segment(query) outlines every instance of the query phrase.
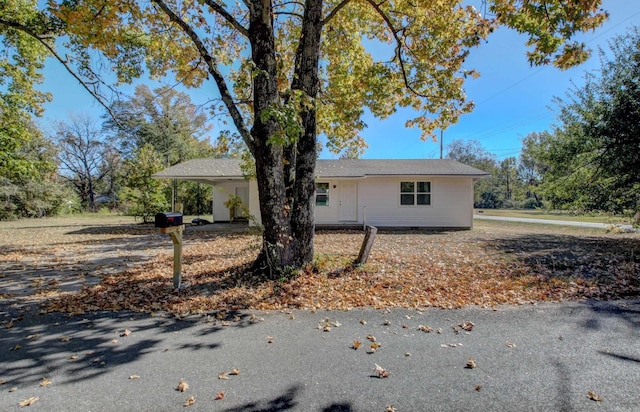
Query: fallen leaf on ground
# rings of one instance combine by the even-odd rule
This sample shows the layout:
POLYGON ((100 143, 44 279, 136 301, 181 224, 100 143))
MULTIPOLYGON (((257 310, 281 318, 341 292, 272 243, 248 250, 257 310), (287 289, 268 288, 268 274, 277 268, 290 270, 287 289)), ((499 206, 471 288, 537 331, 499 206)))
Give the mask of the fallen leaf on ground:
POLYGON ((367 321, 365 320, 360 320, 359 323, 363 325, 367 325, 367 321))
POLYGON ((21 345, 17 344, 16 345, 10 348, 9 351, 16 351, 20 349, 21 349, 21 345))
POLYGON ((3 385, 7 383, 8 382, 3 379, 0 379, 0 385, 3 385))
POLYGON ((419 325, 418 328, 418 330, 423 332, 428 333, 432 331, 434 329, 427 325, 419 325))
POLYGON ((78 357, 79 356, 75 354, 73 355, 72 355, 68 358, 71 360, 76 360, 78 357))
POLYGON ((33 334, 26 336, 27 341, 28 340, 36 339, 41 335, 37 333, 35 334, 33 334))
POLYGON ((227 372, 223 372, 218 375, 218 379, 224 380, 228 380, 229 378, 227 372))
POLYGON ((361 342, 357 341, 359 340, 354 340, 353 343, 352 347, 355 351, 356 350, 361 346, 361 342))
POLYGON ((397 412, 397 409, 394 407, 390 405, 387 405, 385 409, 385 412, 397 412))
POLYGON ((464 330, 467 331, 471 331, 475 325, 474 324, 473 322, 469 321, 464 321, 464 322, 458 325, 459 326, 464 330))
POLYGON ((512 342, 508 341, 507 343, 506 341, 506 346, 510 348, 516 348, 516 344, 512 342))
POLYGON ((407 352, 403 355, 406 357, 411 357, 411 353, 409 352, 407 352))
POLYGON ((131 380, 139 379, 141 377, 138 375, 130 375, 129 378, 131 380))
POLYGON ((371 335, 367 335, 367 339, 372 342, 375 342, 377 340, 375 336, 371 335))
POLYGON ((187 398, 184 404, 184 406, 190 406, 194 404, 195 402, 195 398, 196 397, 192 396, 188 398, 187 398))
POLYGON ((386 378, 390 376, 390 374, 387 370, 376 364, 375 363, 375 367, 374 371, 377 375, 378 378, 386 378))
POLYGON ((71 339, 71 337, 67 336, 63 336, 59 338, 60 341, 65 342, 69 342, 71 339))
POLYGON ((41 387, 45 387, 51 384, 52 382, 52 381, 46 378, 43 378, 39 385, 41 387))
POLYGON ((594 401, 598 402, 602 400, 595 392, 591 391, 589 391, 587 395, 588 398, 594 401))
POLYGON ((178 385, 176 388, 176 390, 182 392, 186 391, 189 387, 188 383, 186 381, 182 380, 180 380, 178 385))
POLYGON ((222 391, 220 392, 216 395, 215 400, 220 400, 224 398, 225 394, 225 393, 226 392, 222 391))
POLYGON ((114 344, 118 343, 118 339, 113 339, 112 338, 111 343, 114 344))
POLYGON ((476 368, 477 365, 475 361, 470 357, 465 366, 465 368, 469 369, 473 369, 476 368))
POLYGON ((120 336, 122 337, 126 337, 130 335, 132 333, 129 329, 125 329, 121 334, 120 336))
POLYGON ((267 343, 271 344, 272 342, 273 344, 274 339, 275 338, 271 336, 267 336, 266 339, 267 339, 267 343))
POLYGON ((482 385, 476 385, 475 388, 476 391, 480 391, 482 387, 482 385))
POLYGON ((16 392, 18 388, 17 387, 14 387, 10 388, 8 392, 16 392))
POLYGON ((229 373, 231 375, 238 375, 240 374, 240 370, 236 368, 232 369, 229 373))
POLYGON ((39 398, 37 397, 31 397, 20 402, 17 404, 21 407, 30 406, 37 402, 39 398))

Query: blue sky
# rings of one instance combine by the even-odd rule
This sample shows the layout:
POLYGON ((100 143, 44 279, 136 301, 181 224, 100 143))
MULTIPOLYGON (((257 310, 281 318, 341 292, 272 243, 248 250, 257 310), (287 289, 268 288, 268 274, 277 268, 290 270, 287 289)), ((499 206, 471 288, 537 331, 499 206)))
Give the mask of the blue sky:
MULTIPOLYGON (((476 103, 476 110, 462 117, 457 124, 444 131, 445 157, 447 144, 455 139, 479 141, 486 150, 492 153, 499 159, 519 154, 522 139, 529 133, 549 130, 555 121, 555 115, 552 110, 554 96, 563 97, 573 84, 582 85, 585 72, 597 69, 600 65, 597 47, 607 48, 607 43, 611 38, 624 33, 633 25, 640 25, 640 0, 603 0, 603 8, 611 14, 605 24, 595 31, 580 36, 579 40, 584 42, 595 51, 589 61, 580 66, 564 71, 551 67, 530 67, 525 56, 524 38, 515 32, 502 28, 493 33, 486 43, 471 52, 466 67, 477 69, 481 74, 480 78, 467 80, 466 87, 468 97, 476 103)), ((419 129, 405 129, 404 122, 413 116, 412 112, 400 111, 390 118, 382 121, 371 118, 364 119, 368 126, 363 135, 369 146, 363 158, 438 158, 440 154, 440 142, 421 141, 419 129)), ((51 60, 47 62, 46 80, 41 89, 53 92, 54 100, 46 105, 46 112, 40 123, 46 131, 53 120, 67 120, 70 114, 93 116, 97 121, 103 110, 75 80, 60 68, 57 62, 51 60)), ((188 91, 195 103, 203 103, 213 92, 214 85, 210 84, 197 91, 188 91)), ((223 126, 214 121, 214 134, 223 126)), ((332 158, 326 151, 320 155, 324 158, 332 158)))

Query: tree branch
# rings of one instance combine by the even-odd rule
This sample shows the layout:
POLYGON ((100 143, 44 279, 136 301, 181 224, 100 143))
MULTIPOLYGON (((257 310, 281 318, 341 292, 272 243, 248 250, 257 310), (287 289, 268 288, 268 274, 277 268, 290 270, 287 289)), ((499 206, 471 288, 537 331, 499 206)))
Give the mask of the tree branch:
POLYGON ((59 55, 52 45, 47 41, 56 38, 49 33, 42 35, 19 23, 0 19, 0 25, 11 27, 28 35, 35 39, 49 51, 53 57, 61 63, 68 73, 72 75, 89 94, 102 106, 103 106, 116 123, 118 123, 114 113, 111 109, 107 102, 104 101, 102 96, 92 90, 89 86, 90 83, 86 81, 69 65, 68 60, 59 55))
POLYGON ((164 0, 152 0, 169 18, 175 24, 189 37, 204 60, 208 70, 214 79, 220 93, 222 100, 229 111, 236 127, 249 147, 253 140, 250 132, 245 123, 243 118, 234 101, 230 91, 223 76, 220 72, 214 59, 209 53, 206 48, 203 41, 199 38, 198 34, 165 3, 164 0))
POLYGON ((326 17, 322 20, 321 25, 323 26, 327 23, 345 6, 352 1, 350 0, 344 0, 338 4, 334 9, 330 11, 326 17))
POLYGON ((291 12, 274 12, 274 15, 288 15, 296 17, 300 19, 301 20, 303 20, 303 16, 297 13, 291 12))
POLYGON ((371 0, 366 0, 374 9, 384 21, 390 30, 395 40, 397 45, 395 49, 395 54, 398 59, 403 79, 405 86, 410 91, 417 96, 424 98, 428 98, 428 96, 420 93, 412 87, 407 76, 407 71, 405 67, 405 64, 402 53, 403 42, 399 36, 398 37, 398 32, 402 31, 405 29, 400 30, 396 29, 393 24, 389 18, 380 7, 380 5, 375 3, 375 1, 371 0))
POLYGON ((244 36, 248 38, 249 32, 248 34, 248 29, 243 26, 221 5, 212 0, 204 0, 204 3, 226 20, 230 24, 244 36))

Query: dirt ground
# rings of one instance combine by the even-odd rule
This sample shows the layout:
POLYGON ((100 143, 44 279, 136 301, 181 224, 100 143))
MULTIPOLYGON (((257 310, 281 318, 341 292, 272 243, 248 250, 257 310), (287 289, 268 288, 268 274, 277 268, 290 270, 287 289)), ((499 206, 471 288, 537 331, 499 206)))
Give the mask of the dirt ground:
POLYGON ((640 296, 640 236, 636 234, 610 234, 597 230, 499 222, 476 222, 473 231, 379 231, 369 261, 360 267, 352 265, 364 236, 362 231, 318 231, 316 238, 316 258, 313 266, 293 278, 273 280, 248 273, 247 269, 259 250, 260 237, 241 224, 187 227, 184 236, 182 288, 176 291, 172 283, 173 246, 169 237, 161 234, 151 225, 142 225, 126 217, 94 216, 0 222, 0 303, 40 302, 45 310, 78 313, 97 310, 131 310, 145 312, 163 311, 182 314, 217 310, 306 308, 348 309, 357 307, 456 308, 472 305, 483 306, 575 299, 616 299, 640 296))

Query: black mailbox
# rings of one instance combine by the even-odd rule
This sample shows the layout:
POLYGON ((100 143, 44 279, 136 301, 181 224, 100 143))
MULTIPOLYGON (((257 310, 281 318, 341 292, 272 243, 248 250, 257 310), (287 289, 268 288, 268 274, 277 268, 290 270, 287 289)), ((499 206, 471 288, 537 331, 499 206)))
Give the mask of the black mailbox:
POLYGON ((183 214, 176 212, 162 212, 155 215, 155 227, 160 228, 165 228, 175 226, 179 226, 183 224, 183 214))

